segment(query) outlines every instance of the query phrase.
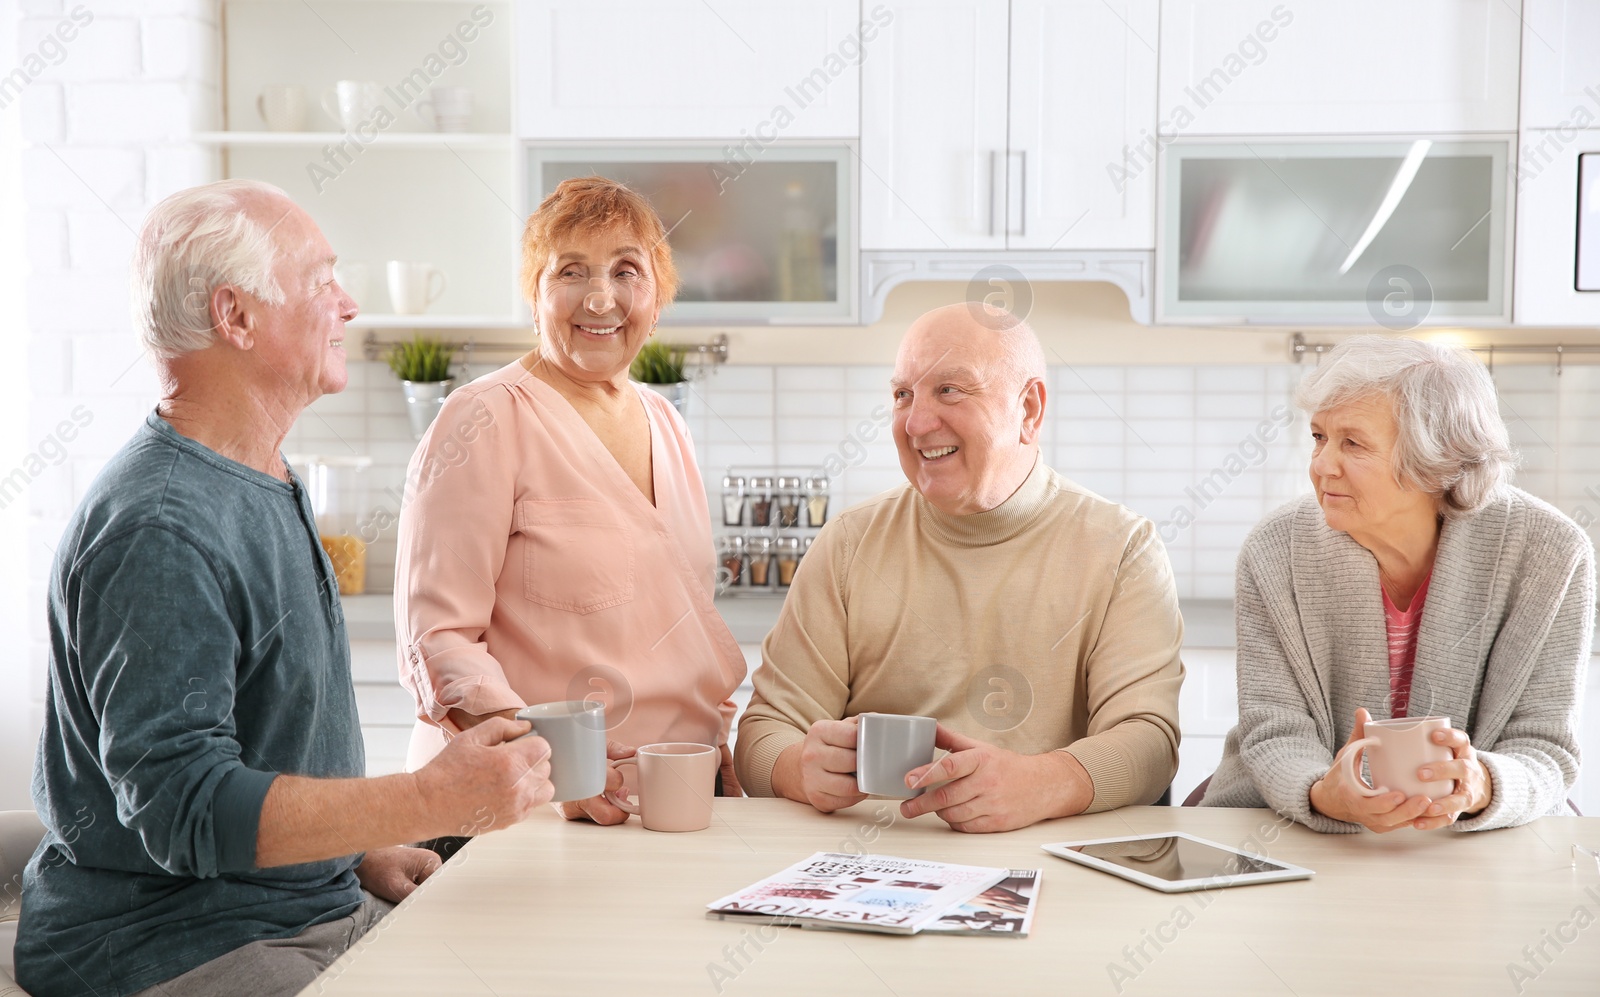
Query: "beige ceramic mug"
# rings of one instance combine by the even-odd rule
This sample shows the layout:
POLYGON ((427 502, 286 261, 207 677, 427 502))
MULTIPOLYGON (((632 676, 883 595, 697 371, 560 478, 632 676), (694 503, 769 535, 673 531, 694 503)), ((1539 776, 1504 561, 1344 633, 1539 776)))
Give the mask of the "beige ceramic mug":
POLYGON ((637 806, 608 790, 605 795, 607 800, 628 813, 641 816, 645 829, 669 832, 695 831, 710 827, 715 781, 720 761, 720 751, 711 745, 683 742, 648 744, 638 749, 635 758, 619 760, 613 763, 618 767, 633 765, 638 769, 637 791, 639 800, 637 806))
POLYGON ((1452 760, 1454 754, 1448 746, 1435 743, 1432 739, 1433 732, 1451 729, 1448 717, 1425 717, 1367 721, 1362 738, 1352 743, 1342 757, 1345 774, 1363 796, 1374 797, 1386 791, 1399 790, 1409 798, 1420 795, 1436 800, 1450 794, 1454 788, 1453 780, 1422 781, 1416 773, 1421 766, 1452 760), (1375 788, 1367 786, 1355 769, 1356 749, 1364 749, 1375 788))

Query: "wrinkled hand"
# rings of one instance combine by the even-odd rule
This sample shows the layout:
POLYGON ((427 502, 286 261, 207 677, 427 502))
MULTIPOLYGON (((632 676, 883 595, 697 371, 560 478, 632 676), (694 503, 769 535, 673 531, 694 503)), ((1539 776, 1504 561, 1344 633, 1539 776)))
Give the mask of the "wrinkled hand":
POLYGON ((855 775, 856 765, 857 718, 844 720, 823 720, 813 723, 802 742, 785 748, 776 761, 772 779, 775 790, 790 799, 809 804, 820 812, 828 813, 854 805, 867 797, 859 791, 855 775))
MULTIPOLYGON (((1364 727, 1371 718, 1366 709, 1357 709, 1353 731, 1326 774, 1310 789, 1310 803, 1315 810, 1333 819, 1360 824, 1377 833, 1385 833, 1404 827, 1415 826, 1434 803, 1428 797, 1419 795, 1408 799, 1401 791, 1390 791, 1371 797, 1362 794, 1346 773, 1344 758, 1352 749, 1350 745, 1365 736, 1364 727)), ((1353 758, 1353 768, 1359 778, 1361 758, 1353 758)), ((1355 749, 1357 756, 1365 749, 1355 749)))
POLYGON ((1463 813, 1478 813, 1492 802, 1492 776, 1478 757, 1466 732, 1451 728, 1431 734, 1433 742, 1450 747, 1453 760, 1427 764, 1419 768, 1418 777, 1423 780, 1450 779, 1455 782, 1452 794, 1436 799, 1412 825, 1419 830, 1429 830, 1453 824, 1463 813))
POLYGON ((367 851, 355 871, 362 888, 382 899, 395 903, 402 901, 442 865, 439 855, 428 849, 402 846, 367 851))
MULTIPOLYGON (((617 825, 627 821, 629 814, 608 801, 601 795, 582 800, 558 803, 554 806, 564 819, 587 819, 601 825, 617 825)), ((614 741, 608 741, 606 751, 608 760, 612 762, 635 757, 637 748, 614 741)), ((608 764, 605 792, 619 792, 623 785, 623 778, 618 766, 608 764)))
POLYGON ((452 738, 432 761, 413 774, 419 799, 426 812, 440 821, 440 834, 474 835, 519 822, 540 805, 550 802, 555 790, 550 782, 549 745, 543 738, 527 736, 532 726, 525 721, 491 717, 452 738))
POLYGON ((908 789, 945 783, 901 804, 901 814, 909 819, 932 811, 957 831, 980 833, 1006 831, 1028 826, 1040 820, 1082 812, 1094 798, 1092 781, 1077 759, 1067 752, 1055 751, 1040 755, 1019 754, 937 726, 935 744, 951 753, 933 763, 910 770, 906 778, 908 789))

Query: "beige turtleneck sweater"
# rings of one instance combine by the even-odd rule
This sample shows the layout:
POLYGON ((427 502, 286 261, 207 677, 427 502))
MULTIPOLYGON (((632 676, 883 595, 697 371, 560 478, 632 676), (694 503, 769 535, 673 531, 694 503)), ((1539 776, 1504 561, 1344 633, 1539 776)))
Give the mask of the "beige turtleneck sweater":
POLYGON ((1182 624, 1170 565, 1152 523, 1060 476, 1040 460, 1018 490, 996 509, 959 518, 939 512, 908 484, 844 511, 821 531, 797 573, 777 623, 765 641, 751 701, 740 722, 735 758, 739 780, 752 796, 772 796, 772 767, 782 749, 801 741, 812 722, 877 712, 934 716, 948 728, 1027 755, 1065 748, 1083 765, 1095 784, 1091 812, 1156 801, 1176 772, 1182 624))

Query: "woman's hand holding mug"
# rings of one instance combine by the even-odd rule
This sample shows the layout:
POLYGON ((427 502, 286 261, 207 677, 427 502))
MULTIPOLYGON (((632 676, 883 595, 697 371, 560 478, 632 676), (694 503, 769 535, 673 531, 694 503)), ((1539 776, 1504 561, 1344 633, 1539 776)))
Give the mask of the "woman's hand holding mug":
POLYGON ((1425 778, 1454 780, 1454 792, 1434 801, 1432 806, 1412 825, 1419 830, 1428 830, 1451 824, 1463 813, 1476 814, 1489 805, 1493 797, 1493 779, 1486 766, 1479 760, 1466 732, 1453 729, 1432 732, 1430 738, 1434 743, 1449 749, 1451 756, 1449 760, 1425 765, 1418 774, 1425 778))
POLYGON ((587 819, 601 825, 614 825, 627 822, 629 814, 616 806, 606 798, 606 793, 619 793, 623 787, 624 777, 615 762, 635 757, 637 748, 615 741, 607 740, 606 755, 608 760, 605 790, 599 795, 581 800, 556 804, 557 809, 566 820, 587 819))
MULTIPOLYGON (((1310 801, 1313 809, 1333 819, 1360 824, 1379 834, 1409 826, 1424 829, 1441 826, 1439 815, 1424 817, 1438 805, 1426 795, 1411 795, 1382 786, 1368 787, 1359 777, 1360 756, 1373 741, 1367 737, 1367 725, 1372 722, 1366 709, 1357 709, 1352 736, 1336 757, 1327 774, 1310 788, 1310 801)), ((1449 762, 1430 763, 1429 768, 1439 768, 1438 778, 1444 778, 1443 769, 1449 762)), ((1461 732, 1446 730, 1433 733, 1456 734, 1465 739, 1461 732)))

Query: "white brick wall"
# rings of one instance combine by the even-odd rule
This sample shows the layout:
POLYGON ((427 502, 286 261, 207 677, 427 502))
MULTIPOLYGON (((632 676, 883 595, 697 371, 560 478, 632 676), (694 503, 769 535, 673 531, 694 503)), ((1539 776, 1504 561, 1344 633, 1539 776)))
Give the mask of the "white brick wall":
MULTIPOLYGON (((25 280, 30 400, 25 443, 31 449, 77 406, 88 405, 94 420, 68 448, 69 456, 28 483, 28 654, 0 659, 0 669, 25 668, 30 674, 31 725, 41 716, 47 648, 43 609, 50 562, 66 518, 106 459, 126 441, 157 399, 157 386, 132 334, 127 306, 127 268, 137 230, 150 206, 170 192, 218 177, 216 156, 189 143, 192 132, 213 127, 218 99, 215 0, 98 0, 84 6, 94 17, 65 47, 65 55, 24 89, 14 108, 23 141, 21 180, 27 212, 25 253, 31 269, 25 280)), ((0 65, 18 64, 78 5, 74 0, 20 0, 14 49, 0 56, 0 65)), ((0 788, 0 808, 25 804, 9 784, 0 788)))

